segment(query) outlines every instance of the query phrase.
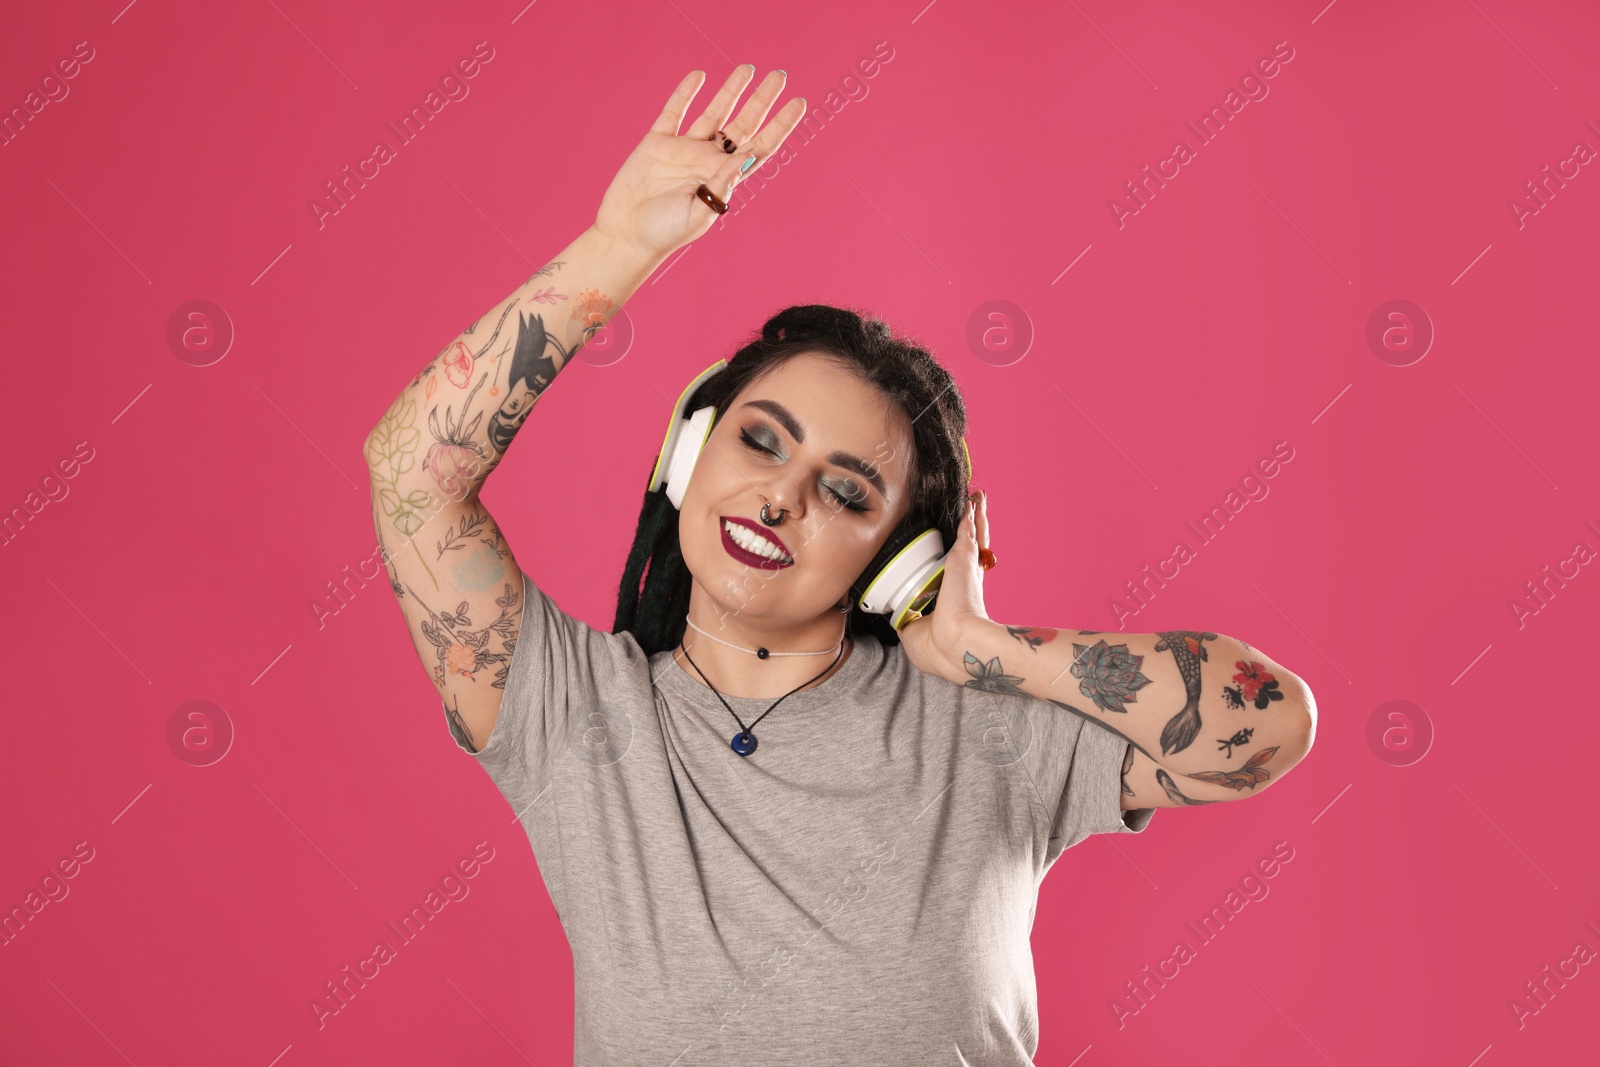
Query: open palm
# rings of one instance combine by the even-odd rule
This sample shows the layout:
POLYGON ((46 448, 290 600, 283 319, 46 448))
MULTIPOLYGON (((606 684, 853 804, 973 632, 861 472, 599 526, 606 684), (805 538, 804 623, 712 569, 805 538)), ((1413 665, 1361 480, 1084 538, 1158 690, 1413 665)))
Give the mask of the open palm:
POLYGON ((702 235, 716 219, 716 213, 694 194, 698 186, 704 183, 720 200, 728 201, 737 182, 775 153, 806 112, 804 98, 791 99, 763 126, 770 108, 787 80, 781 71, 769 72, 732 122, 728 120, 739 97, 755 76, 753 66, 740 65, 686 132, 678 132, 688 107, 704 81, 704 72, 693 71, 678 84, 657 121, 624 163, 603 196, 595 227, 610 237, 654 257, 662 257, 702 235), (738 147, 731 155, 724 150, 721 137, 711 140, 719 129, 738 147), (754 155, 755 163, 741 173, 741 167, 754 155))

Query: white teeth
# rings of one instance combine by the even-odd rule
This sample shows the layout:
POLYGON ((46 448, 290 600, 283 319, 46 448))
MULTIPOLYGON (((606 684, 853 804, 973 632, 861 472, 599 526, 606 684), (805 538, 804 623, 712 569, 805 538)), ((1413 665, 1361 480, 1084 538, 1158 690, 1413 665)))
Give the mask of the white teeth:
POLYGON ((747 528, 724 519, 724 527, 736 544, 749 551, 775 561, 789 563, 793 560, 771 543, 747 528))

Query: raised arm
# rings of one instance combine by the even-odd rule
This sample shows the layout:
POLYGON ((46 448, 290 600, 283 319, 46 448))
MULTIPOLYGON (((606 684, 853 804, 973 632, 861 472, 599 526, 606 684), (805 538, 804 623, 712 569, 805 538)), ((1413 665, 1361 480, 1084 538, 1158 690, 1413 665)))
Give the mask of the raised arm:
POLYGON ((703 181, 725 203, 740 177, 775 152, 804 113, 804 99, 792 100, 762 127, 785 80, 779 71, 767 76, 730 123, 733 107, 754 76, 753 67, 740 66, 687 131, 679 132, 686 110, 704 80, 699 70, 683 78, 652 127, 626 161, 606 192, 593 225, 448 344, 396 397, 365 440, 374 520, 386 569, 419 656, 441 698, 458 743, 479 751, 493 730, 521 623, 523 574, 501 531, 478 497, 486 479, 496 469, 536 402, 582 346, 674 251, 706 232, 717 216, 694 192, 703 181), (720 128, 742 148, 731 156, 709 138, 720 128))
POLYGON ((476 752, 492 731, 521 620, 523 575, 495 520, 478 497, 483 484, 499 464, 537 400, 592 333, 635 291, 657 264, 591 227, 500 303, 456 337, 399 394, 365 441, 374 521, 389 579, 419 655, 444 703, 456 741, 476 752))

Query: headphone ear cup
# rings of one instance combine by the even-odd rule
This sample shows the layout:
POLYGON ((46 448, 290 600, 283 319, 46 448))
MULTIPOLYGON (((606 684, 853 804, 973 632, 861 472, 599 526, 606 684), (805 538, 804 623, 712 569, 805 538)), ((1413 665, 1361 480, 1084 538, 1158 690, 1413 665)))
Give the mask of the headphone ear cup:
POLYGON ((716 420, 716 409, 710 405, 699 409, 687 420, 679 423, 675 439, 669 445, 669 454, 665 458, 666 495, 675 508, 680 508, 692 474, 716 420))
POLYGON ((871 579, 859 601, 863 612, 887 615, 892 625, 897 631, 915 616, 911 612, 926 613, 923 608, 931 608, 942 580, 946 557, 942 535, 937 528, 930 528, 912 539, 871 579))
POLYGON ((668 497, 675 507, 680 506, 690 475, 715 419, 715 408, 710 406, 697 410, 692 417, 686 415, 688 405, 702 384, 727 368, 728 362, 719 360, 698 375, 681 393, 669 421, 667 430, 647 487, 648 491, 655 492, 666 486, 668 497))

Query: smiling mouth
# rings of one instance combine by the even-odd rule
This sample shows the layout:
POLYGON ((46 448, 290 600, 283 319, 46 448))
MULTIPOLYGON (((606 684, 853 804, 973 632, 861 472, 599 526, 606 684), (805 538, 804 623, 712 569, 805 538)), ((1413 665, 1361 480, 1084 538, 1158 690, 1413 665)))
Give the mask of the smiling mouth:
POLYGON ((745 564, 771 570, 794 565, 794 558, 780 546, 742 522, 729 518, 723 518, 719 524, 724 548, 734 558, 745 564))

